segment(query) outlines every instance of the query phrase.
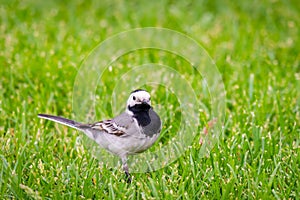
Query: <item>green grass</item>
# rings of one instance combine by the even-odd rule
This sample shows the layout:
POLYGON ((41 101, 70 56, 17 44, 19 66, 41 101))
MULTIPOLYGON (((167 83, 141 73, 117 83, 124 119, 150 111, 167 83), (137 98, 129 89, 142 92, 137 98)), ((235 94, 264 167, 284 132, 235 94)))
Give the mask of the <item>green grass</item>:
MULTIPOLYGON (((299 149, 300 137, 300 26, 300 9, 298 1, 193 1, 189 2, 165 1, 150 3, 150 1, 132 1, 128 4, 124 1, 74 1, 67 3, 60 1, 2 1, 0 3, 0 178, 0 199, 99 199, 103 198, 116 199, 292 199, 298 199, 300 195, 300 153, 299 149), (149 26, 170 28, 187 34, 204 46, 217 65, 222 75, 226 90, 226 118, 224 136, 206 157, 202 157, 199 153, 201 147, 197 141, 175 162, 160 170, 149 173, 134 174, 133 184, 127 184, 120 166, 113 168, 100 165, 79 140, 81 133, 37 118, 37 113, 46 113, 72 117, 72 95, 74 81, 83 60, 98 43, 115 34, 132 28, 149 26)), ((106 103, 107 96, 112 90, 108 80, 97 87, 97 94, 104 102, 97 102, 97 118, 102 119, 113 115, 111 106, 106 103)), ((161 60, 159 53, 148 55, 141 51, 134 56, 128 55, 117 61, 115 65, 135 64, 161 60)), ((175 105, 179 104, 174 97, 165 97, 162 89, 153 95, 153 101, 167 102, 175 105)), ((171 64, 176 61, 171 55, 163 55, 164 62, 171 64)), ((202 121, 205 125, 210 118, 205 113, 199 113, 202 121)), ((166 116, 171 116, 174 112, 169 104, 165 109, 166 116)), ((173 122, 166 117, 165 130, 173 122)), ((204 94, 202 101, 206 103, 208 98, 204 94)), ((174 134, 176 122, 172 128, 174 134)))

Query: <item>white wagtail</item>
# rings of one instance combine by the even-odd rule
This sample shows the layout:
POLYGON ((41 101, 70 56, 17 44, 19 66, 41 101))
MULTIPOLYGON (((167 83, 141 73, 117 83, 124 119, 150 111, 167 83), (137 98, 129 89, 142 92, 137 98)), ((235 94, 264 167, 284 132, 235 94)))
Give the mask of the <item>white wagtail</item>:
POLYGON ((45 114, 38 114, 39 117, 53 121, 74 128, 83 132, 90 138, 94 140, 98 144, 110 152, 120 157, 122 161, 122 165, 126 175, 127 181, 131 181, 127 163, 127 156, 133 154, 140 153, 152 146, 159 136, 161 129, 161 121, 157 113, 152 109, 150 95, 146 90, 139 89, 132 92, 129 97, 127 103, 126 111, 112 119, 100 121, 92 124, 84 124, 68 119, 62 117, 45 114))

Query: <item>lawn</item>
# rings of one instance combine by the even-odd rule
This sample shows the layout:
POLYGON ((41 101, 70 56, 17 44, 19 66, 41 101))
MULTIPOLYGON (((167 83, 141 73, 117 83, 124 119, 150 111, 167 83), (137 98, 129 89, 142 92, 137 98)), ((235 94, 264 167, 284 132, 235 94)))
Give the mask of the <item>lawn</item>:
MULTIPOLYGON (((282 1, 278 0, 262 1, 165 1, 84 1, 78 0, 67 2, 62 1, 14 0, 0 0, 0 195, 0 199, 203 199, 299 199, 300 193, 300 34, 300 4, 296 1, 282 1), (121 32, 140 27, 159 27, 177 31, 190 37, 204 48, 217 67, 227 94, 223 99, 226 105, 221 123, 223 129, 213 129, 211 122, 215 119, 211 113, 215 109, 210 101, 211 95, 218 90, 208 91, 201 76, 191 69, 187 60, 170 52, 150 50, 139 50, 125 54, 110 64, 114 70, 109 70, 98 83, 95 89, 96 108, 91 112, 99 120, 112 117, 122 111, 127 95, 135 84, 151 91, 153 105, 162 116, 164 124, 161 137, 149 153, 171 142, 185 122, 184 107, 180 107, 180 97, 186 95, 185 101, 189 101, 189 90, 178 86, 179 91, 172 93, 166 85, 139 85, 138 72, 132 75, 130 66, 140 66, 146 63, 161 63, 174 69, 181 74, 190 85, 201 104, 196 115, 200 123, 188 124, 191 129, 195 130, 191 143, 184 151, 180 157, 157 170, 143 173, 133 173, 133 180, 131 184, 126 183, 123 172, 120 165, 107 165, 94 157, 87 145, 83 133, 38 118, 37 113, 45 113, 73 118, 80 118, 73 109, 81 106, 74 103, 74 99, 81 101, 74 88, 80 71, 94 48, 107 39, 121 32), (203 154, 203 145, 210 144, 211 137, 203 143, 199 141, 203 136, 206 129, 210 135, 218 134, 218 140, 208 153, 203 154), (122 87, 122 93, 111 102, 111 96, 115 90, 115 83, 122 87), (127 74, 125 83, 120 82, 122 74, 127 74)), ((164 73, 159 70, 152 70, 154 74, 164 73)), ((82 112, 86 113, 87 108, 82 107, 82 112)), ((159 38, 162 43, 168 38, 159 38)), ((150 78, 152 72, 146 70, 150 78)), ((83 84, 91 80, 87 77, 83 84)))

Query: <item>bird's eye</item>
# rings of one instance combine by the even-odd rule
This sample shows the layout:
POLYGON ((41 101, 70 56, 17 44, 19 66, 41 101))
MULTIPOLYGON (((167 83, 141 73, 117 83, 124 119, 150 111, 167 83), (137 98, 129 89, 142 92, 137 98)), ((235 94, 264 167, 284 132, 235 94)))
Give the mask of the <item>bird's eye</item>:
POLYGON ((136 100, 136 98, 137 97, 133 96, 133 100, 136 100))

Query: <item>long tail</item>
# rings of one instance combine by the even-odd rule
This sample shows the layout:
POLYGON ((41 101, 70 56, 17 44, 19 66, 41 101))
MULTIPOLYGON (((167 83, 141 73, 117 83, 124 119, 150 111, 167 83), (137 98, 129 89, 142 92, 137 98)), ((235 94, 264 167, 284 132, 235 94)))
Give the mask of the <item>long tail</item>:
POLYGON ((83 132, 84 133, 91 139, 96 140, 97 136, 97 135, 94 134, 92 130, 91 132, 90 126, 88 124, 84 124, 68 119, 62 117, 45 114, 38 114, 38 117, 49 120, 62 124, 67 126, 78 130, 83 132))
POLYGON ((83 129, 83 124, 77 122, 72 120, 57 116, 50 115, 46 114, 38 114, 38 117, 49 120, 65 125, 75 129, 80 130, 82 131, 83 129))

